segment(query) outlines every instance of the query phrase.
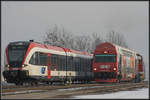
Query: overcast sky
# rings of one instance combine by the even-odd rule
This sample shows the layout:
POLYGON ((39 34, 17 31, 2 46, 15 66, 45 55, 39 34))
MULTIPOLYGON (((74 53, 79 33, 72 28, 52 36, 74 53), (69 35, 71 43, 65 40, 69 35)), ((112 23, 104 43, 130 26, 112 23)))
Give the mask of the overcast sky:
POLYGON ((133 1, 135 2, 125 1, 120 2, 114 1, 110 2, 110 1, 105 2, 101 1, 86 1, 82 2, 72 1, 69 2, 65 1, 59 2, 61 1, 53 2, 55 1, 43 2, 42 1, 36 2, 32 2, 24 1, 16 2, 2 1, 1 26, 2 31, 1 36, 2 36, 1 40, 2 60, 2 64, 3 66, 4 51, 5 47, 9 42, 21 40, 28 40, 33 39, 37 41, 41 42, 45 33, 56 24, 59 26, 63 25, 67 30, 74 34, 90 34, 94 32, 98 33, 103 37, 105 37, 105 34, 111 30, 114 30, 124 35, 128 44, 130 48, 134 49, 138 52, 143 55, 145 61, 148 63, 149 59, 149 31, 148 29, 149 25, 148 2, 143 2, 133 1))

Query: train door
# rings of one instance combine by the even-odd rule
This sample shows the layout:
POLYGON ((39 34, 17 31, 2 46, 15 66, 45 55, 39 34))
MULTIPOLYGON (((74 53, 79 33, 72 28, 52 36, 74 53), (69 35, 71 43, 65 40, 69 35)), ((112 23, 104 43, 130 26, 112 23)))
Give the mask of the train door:
POLYGON ((139 81, 144 80, 144 74, 143 69, 142 58, 138 53, 137 55, 136 64, 137 62, 136 67, 136 69, 135 82, 141 82, 139 81))
POLYGON ((122 55, 120 55, 119 62, 119 73, 121 74, 122 61, 122 55))
POLYGON ((126 79, 126 67, 127 65, 126 66, 126 62, 127 64, 126 59, 127 61, 126 56, 122 56, 122 68, 121 73, 122 71, 122 76, 123 80, 126 79))
POLYGON ((50 55, 51 56, 49 52, 47 55, 48 56, 47 63, 47 71, 48 79, 52 78, 51 77, 51 73, 50 69, 51 63, 50 64, 51 60, 50 57, 51 59, 50 55))
POLYGON ((120 81, 122 77, 121 68, 122 70, 122 55, 120 54, 118 65, 119 64, 118 68, 119 66, 118 70, 119 74, 118 75, 118 80, 120 81))
POLYGON ((130 76, 133 80, 134 77, 134 73, 135 75, 134 70, 133 72, 135 64, 135 59, 136 58, 132 57, 130 59, 130 70, 133 70, 129 73, 132 75, 130 76))
POLYGON ((138 58, 135 58, 135 67, 134 74, 136 75, 138 71, 138 58))
POLYGON ((140 55, 138 58, 138 72, 143 72, 143 66, 142 57, 140 55))

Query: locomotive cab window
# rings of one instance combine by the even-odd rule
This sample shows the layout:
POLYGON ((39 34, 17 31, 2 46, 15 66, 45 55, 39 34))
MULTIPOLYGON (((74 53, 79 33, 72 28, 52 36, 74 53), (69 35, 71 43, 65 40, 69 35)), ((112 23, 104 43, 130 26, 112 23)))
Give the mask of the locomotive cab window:
POLYGON ((116 62, 116 55, 114 54, 96 54, 95 56, 95 60, 96 64, 98 62, 116 62))

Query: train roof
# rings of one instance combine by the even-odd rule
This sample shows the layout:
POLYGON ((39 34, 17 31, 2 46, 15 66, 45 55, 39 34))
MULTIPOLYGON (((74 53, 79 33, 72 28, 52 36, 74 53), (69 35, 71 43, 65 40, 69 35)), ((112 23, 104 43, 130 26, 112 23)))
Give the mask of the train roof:
MULTIPOLYGON (((120 46, 110 42, 104 42, 98 45, 97 46, 94 52, 94 53, 99 52, 103 52, 99 49, 102 48, 103 48, 103 46, 111 45, 113 47, 115 47, 115 51, 111 51, 113 52, 117 51, 115 52, 120 52, 121 54, 125 54, 134 55, 143 56, 139 54, 139 53, 132 49, 120 46)), ((110 50, 112 50, 111 47, 110 50)), ((111 46, 109 46, 109 47, 110 47, 111 46)))
POLYGON ((44 48, 49 49, 50 49, 63 52, 69 52, 81 55, 93 56, 93 54, 89 54, 91 53, 81 51, 69 49, 70 48, 65 48, 57 46, 52 46, 47 44, 43 44, 38 42, 30 41, 17 41, 13 42, 10 42, 9 45, 14 45, 21 44, 21 43, 25 45, 29 45, 29 43, 31 48, 36 47, 44 48))
POLYGON ((129 51, 132 52, 137 53, 135 50, 121 46, 118 45, 110 42, 105 42, 103 43, 107 43, 111 44, 117 48, 127 50, 125 51, 129 51))
POLYGON ((87 52, 79 51, 70 49, 71 51, 72 52, 78 54, 86 55, 91 56, 92 56, 94 55, 87 52))
POLYGON ((28 41, 17 41, 13 42, 11 42, 7 45, 29 45, 31 43, 28 41))

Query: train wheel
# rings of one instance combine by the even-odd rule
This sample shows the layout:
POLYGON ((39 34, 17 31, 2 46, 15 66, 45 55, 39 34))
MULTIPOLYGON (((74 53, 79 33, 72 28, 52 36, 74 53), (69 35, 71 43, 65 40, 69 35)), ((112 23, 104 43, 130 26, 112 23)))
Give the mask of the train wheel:
POLYGON ((23 82, 16 82, 15 85, 19 85, 19 86, 23 85, 23 82))
POLYGON ((120 83, 120 79, 117 79, 117 83, 120 83))
POLYGON ((35 85, 33 84, 35 83, 31 82, 31 86, 35 85))
POLYGON ((136 84, 137 82, 137 76, 135 76, 134 81, 136 84))
POLYGON ((18 85, 18 83, 15 83, 15 85, 18 85))
POLYGON ((46 84, 49 85, 49 81, 47 81, 46 84))
POLYGON ((141 79, 139 74, 135 76, 135 83, 137 83, 141 82, 141 79))
POLYGON ((53 82, 49 82, 51 83, 52 86, 53 84, 53 82))
POLYGON ((64 81, 63 84, 66 85, 69 83, 66 81, 64 81))
POLYGON ((31 86, 39 85, 38 84, 38 82, 31 82, 31 86))
POLYGON ((28 86, 30 84, 28 82, 24 82, 23 84, 24 86, 28 86))
POLYGON ((48 85, 52 85, 54 83, 52 82, 47 81, 46 84, 48 85))

